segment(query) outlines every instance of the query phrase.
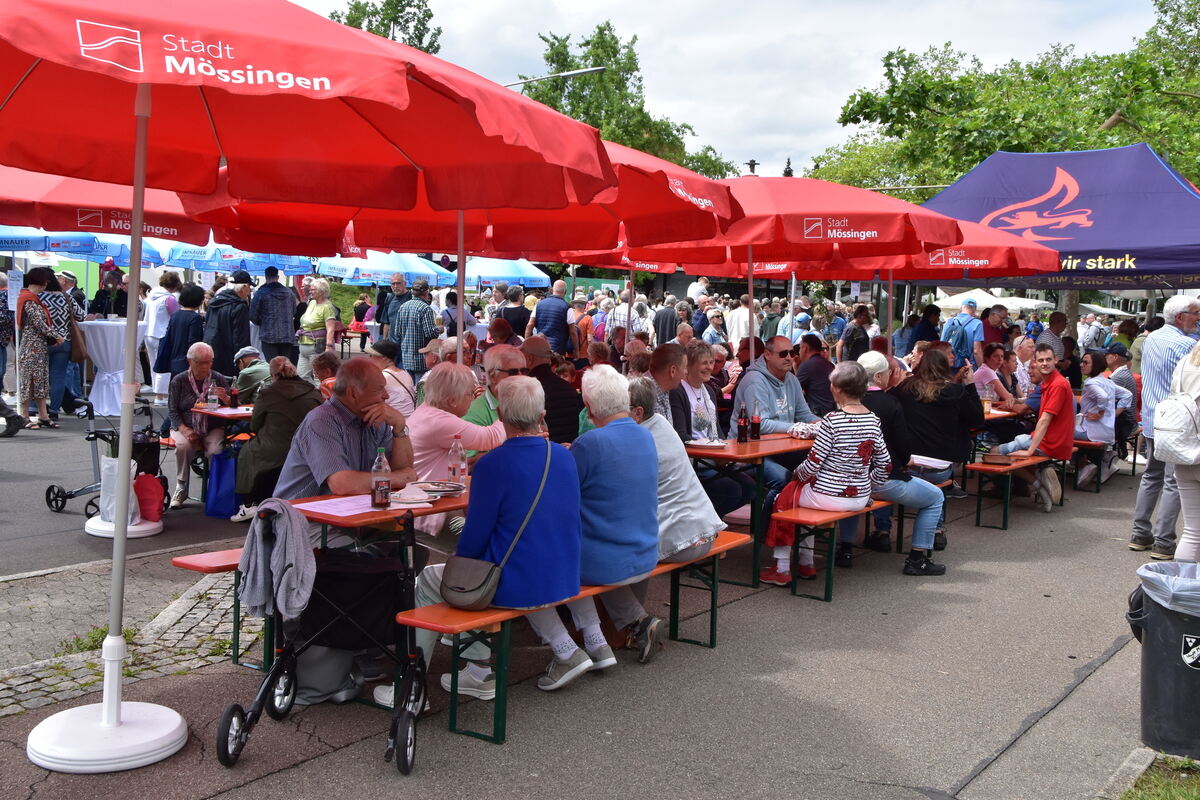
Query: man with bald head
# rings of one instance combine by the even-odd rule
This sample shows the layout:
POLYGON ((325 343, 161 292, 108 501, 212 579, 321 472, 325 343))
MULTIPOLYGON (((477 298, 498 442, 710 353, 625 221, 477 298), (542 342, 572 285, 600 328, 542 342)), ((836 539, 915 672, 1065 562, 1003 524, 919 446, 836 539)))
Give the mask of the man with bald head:
POLYGON ((546 338, 553 352, 560 354, 567 354, 572 343, 568 331, 568 315, 569 307, 565 299, 567 285, 565 281, 559 280, 553 284, 551 295, 539 301, 529 319, 525 333, 526 338, 533 335, 535 331, 546 338))

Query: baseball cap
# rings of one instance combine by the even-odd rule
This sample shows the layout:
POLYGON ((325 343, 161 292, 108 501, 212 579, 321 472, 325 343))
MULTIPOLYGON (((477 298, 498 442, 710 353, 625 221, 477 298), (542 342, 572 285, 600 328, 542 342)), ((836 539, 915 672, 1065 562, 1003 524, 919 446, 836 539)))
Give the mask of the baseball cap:
POLYGON ((423 354, 430 353, 440 356, 442 349, 442 339, 433 339, 424 347, 419 349, 418 352, 423 354))
POLYGON ((234 363, 246 357, 251 356, 261 359, 262 355, 258 349, 252 346, 246 346, 237 351, 234 357, 234 363))
POLYGON ((977 308, 977 301, 973 299, 967 299, 961 304, 964 306, 969 306, 972 308, 977 308))
POLYGON ((857 361, 865 370, 868 376, 873 376, 889 370, 891 365, 887 356, 877 351, 868 351, 859 356, 857 361))
POLYGON ((1111 343, 1106 350, 1107 354, 1119 356, 1125 358, 1129 358, 1129 352, 1125 345, 1119 342, 1111 343))
POLYGON ((534 335, 527 338, 520 347, 521 351, 536 358, 545 358, 549 359, 554 355, 546 337, 539 335, 534 335))
POLYGON ((254 285, 255 281, 246 270, 240 269, 234 271, 231 275, 229 281, 230 284, 239 285, 254 285))

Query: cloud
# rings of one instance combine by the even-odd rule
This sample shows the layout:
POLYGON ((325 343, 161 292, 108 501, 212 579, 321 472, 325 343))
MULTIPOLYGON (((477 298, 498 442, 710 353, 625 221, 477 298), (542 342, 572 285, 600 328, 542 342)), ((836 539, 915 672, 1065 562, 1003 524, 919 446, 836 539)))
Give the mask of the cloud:
MULTIPOLYGON (((839 110, 852 91, 880 84, 882 55, 896 48, 920 51, 949 42, 989 65, 1028 59, 1058 43, 1073 43, 1080 53, 1125 51, 1154 21, 1150 0, 937 0, 918 3, 887 0, 845 0, 835 3, 747 0, 739 4, 709 0, 654 4, 643 0, 526 0, 504 3, 473 0, 430 0, 435 23, 444 27, 440 56, 502 84, 545 72, 539 33, 571 34, 578 41, 603 20, 611 20, 622 39, 637 35, 647 105, 652 113, 693 125, 697 134, 692 146, 709 144, 738 165, 753 158, 763 163, 760 174, 780 174, 787 157, 798 170, 825 148, 845 140, 850 132, 836 123, 839 110)), ((300 5, 325 14, 346 4, 334 0, 301 0, 300 5)))

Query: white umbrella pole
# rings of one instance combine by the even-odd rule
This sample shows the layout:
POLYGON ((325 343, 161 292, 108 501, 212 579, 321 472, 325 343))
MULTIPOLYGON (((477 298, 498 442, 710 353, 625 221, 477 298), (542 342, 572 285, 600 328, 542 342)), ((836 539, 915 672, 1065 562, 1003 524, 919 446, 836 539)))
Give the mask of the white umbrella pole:
POLYGON ((458 297, 457 310, 457 364, 463 364, 463 346, 465 335, 464 317, 465 297, 465 276, 464 213, 461 209, 457 211, 457 267, 456 286, 458 297))
POLYGON ((791 287, 789 295, 788 318, 787 335, 790 340, 792 338, 794 322, 797 284, 794 272, 791 277, 791 287))
POLYGON ((892 342, 891 336, 893 327, 894 305, 894 278, 889 274, 888 287, 887 318, 887 328, 886 333, 888 337, 889 347, 889 353, 894 354, 891 342, 892 342))
MULTIPOLYGON (((749 352, 750 363, 753 364, 756 355, 754 347, 754 339, 756 335, 755 325, 754 304, 753 257, 753 245, 747 245, 747 275, 749 303, 748 308, 749 352)), ((735 344, 735 349, 738 345, 739 344, 735 344)))
MULTIPOLYGON (((128 523, 134 401, 141 384, 135 377, 137 365, 137 318, 134 293, 126 319, 116 505, 114 524, 109 630, 101 648, 104 671, 102 704, 73 707, 43 720, 27 737, 27 754, 32 762, 50 770, 78 773, 94 773, 124 770, 158 762, 178 751, 187 741, 187 725, 178 713, 168 708, 148 703, 121 703, 123 664, 128 651, 122 633, 126 542, 128 523)), ((131 229, 130 288, 135 293, 140 279, 148 130, 151 107, 150 85, 138 84, 135 102, 136 132, 131 229)))

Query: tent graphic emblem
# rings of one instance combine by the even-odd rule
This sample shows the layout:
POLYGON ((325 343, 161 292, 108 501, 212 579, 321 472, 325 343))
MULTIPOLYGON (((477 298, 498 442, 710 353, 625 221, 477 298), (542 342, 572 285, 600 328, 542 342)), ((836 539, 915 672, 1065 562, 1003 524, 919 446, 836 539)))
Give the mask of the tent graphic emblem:
POLYGON ((139 73, 143 72, 143 63, 141 43, 141 32, 133 29, 76 19, 76 23, 80 52, 83 57, 109 64, 130 72, 139 73))
POLYGON ((1034 198, 1005 206, 990 213, 981 219, 980 223, 1021 236, 1032 241, 1053 241, 1074 239, 1069 235, 1051 235, 1050 231, 1063 233, 1069 226, 1090 227, 1094 224, 1091 219, 1092 209, 1070 207, 1080 193, 1078 181, 1062 167, 1056 167, 1054 180, 1048 191, 1034 198))

